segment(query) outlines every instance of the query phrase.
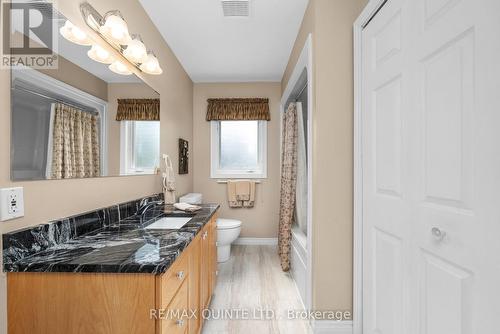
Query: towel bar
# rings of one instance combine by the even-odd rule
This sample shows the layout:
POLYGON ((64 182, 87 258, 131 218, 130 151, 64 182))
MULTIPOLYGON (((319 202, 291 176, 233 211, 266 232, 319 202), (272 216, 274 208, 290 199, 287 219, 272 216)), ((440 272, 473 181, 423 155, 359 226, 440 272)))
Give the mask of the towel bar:
MULTIPOLYGON (((216 183, 221 184, 227 184, 228 180, 217 180, 216 183)), ((262 182, 258 180, 253 181, 257 184, 259 184, 262 182)), ((245 180, 247 180, 246 178, 245 180)))

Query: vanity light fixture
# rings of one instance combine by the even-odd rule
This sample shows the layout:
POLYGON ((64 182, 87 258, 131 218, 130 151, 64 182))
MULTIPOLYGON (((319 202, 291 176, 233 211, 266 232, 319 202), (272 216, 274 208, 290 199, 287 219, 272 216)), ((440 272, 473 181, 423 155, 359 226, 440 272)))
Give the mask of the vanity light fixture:
POLYGON ((101 45, 94 44, 92 48, 88 53, 89 57, 99 62, 110 64, 109 69, 116 73, 124 75, 128 75, 132 74, 131 66, 147 74, 158 75, 163 72, 156 57, 153 52, 149 51, 139 35, 130 35, 127 24, 121 13, 117 10, 109 11, 103 16, 93 7, 87 2, 83 2, 80 6, 81 13, 87 25, 93 30, 112 48, 121 54, 125 58, 118 60, 101 45), (106 52, 113 58, 107 58, 106 52))
POLYGON ((92 60, 102 63, 106 64, 110 64, 114 62, 115 60, 111 53, 109 51, 97 44, 94 44, 87 54, 92 60))
POLYGON ((131 75, 132 73, 132 72, 127 66, 127 65, 122 62, 118 60, 115 60, 110 66, 109 64, 109 69, 115 73, 122 75, 131 75))
POLYGON ((159 62, 153 52, 149 52, 147 55, 146 60, 140 65, 140 69, 144 72, 148 74, 157 75, 161 74, 163 72, 159 64, 159 62))
POLYGON ((132 39, 124 50, 123 53, 126 58, 132 62, 137 63, 144 63, 148 57, 148 53, 146 47, 141 39, 140 35, 134 35, 132 39))
POLYGON ((64 25, 64 26, 60 28, 60 32, 63 37, 69 41, 70 41, 76 44, 86 46, 92 45, 92 43, 90 39, 84 31, 72 24, 72 22, 68 20, 67 19, 64 25))
POLYGON ((121 13, 117 10, 107 12, 104 16, 103 21, 104 22, 99 29, 100 33, 115 43, 121 45, 128 45, 132 40, 128 30, 128 27, 121 13))

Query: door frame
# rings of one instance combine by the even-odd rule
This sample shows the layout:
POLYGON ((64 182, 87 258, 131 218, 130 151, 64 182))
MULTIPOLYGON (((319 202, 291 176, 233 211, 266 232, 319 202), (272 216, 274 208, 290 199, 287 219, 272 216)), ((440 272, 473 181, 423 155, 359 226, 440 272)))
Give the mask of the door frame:
POLYGON ((362 47, 362 32, 365 27, 378 12, 388 0, 370 0, 364 9, 354 23, 353 28, 354 66, 354 159, 354 172, 353 185, 354 191, 353 206, 353 219, 354 223, 353 230, 353 334, 363 334, 363 163, 362 156, 363 148, 362 141, 363 137, 362 128, 362 117, 363 113, 362 96, 362 80, 363 76, 362 65, 363 48, 362 47))

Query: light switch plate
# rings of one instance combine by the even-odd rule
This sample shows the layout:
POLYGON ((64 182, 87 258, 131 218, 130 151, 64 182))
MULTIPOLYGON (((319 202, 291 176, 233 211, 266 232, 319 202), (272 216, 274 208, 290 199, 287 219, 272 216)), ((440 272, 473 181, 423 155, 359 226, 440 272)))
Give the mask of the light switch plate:
POLYGON ((6 188, 0 189, 0 221, 4 221, 25 216, 24 215, 24 202, 23 187, 16 187, 14 188, 6 188))

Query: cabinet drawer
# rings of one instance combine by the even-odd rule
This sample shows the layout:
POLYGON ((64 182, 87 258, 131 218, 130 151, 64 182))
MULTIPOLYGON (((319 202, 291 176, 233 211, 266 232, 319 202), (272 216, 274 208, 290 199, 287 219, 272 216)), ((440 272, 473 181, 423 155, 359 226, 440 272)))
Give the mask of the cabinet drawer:
POLYGON ((189 255, 186 249, 181 256, 177 259, 165 274, 159 277, 159 296, 158 300, 159 304, 159 308, 164 308, 171 303, 172 299, 181 285, 185 282, 188 275, 189 261, 189 255))
POLYGON ((165 319, 161 320, 161 334, 183 334, 187 332, 189 320, 188 317, 189 313, 187 312, 188 308, 188 282, 186 281, 182 283, 182 284, 177 293, 169 305, 166 309, 167 315, 165 319))

